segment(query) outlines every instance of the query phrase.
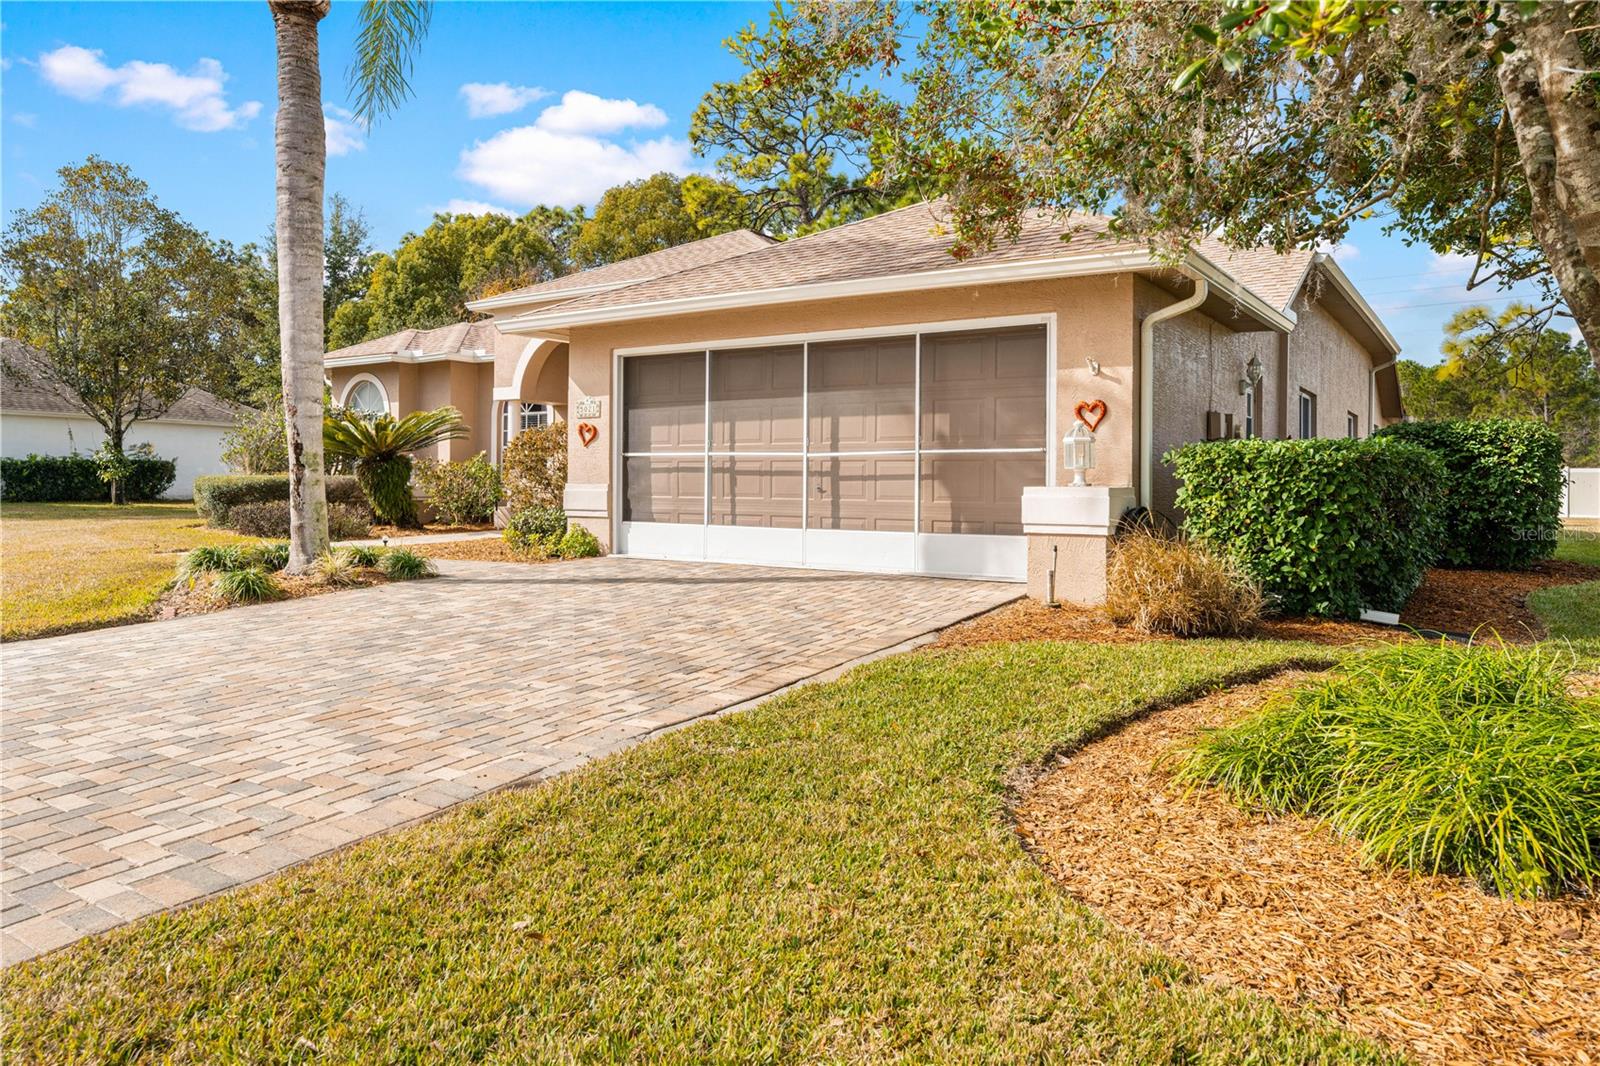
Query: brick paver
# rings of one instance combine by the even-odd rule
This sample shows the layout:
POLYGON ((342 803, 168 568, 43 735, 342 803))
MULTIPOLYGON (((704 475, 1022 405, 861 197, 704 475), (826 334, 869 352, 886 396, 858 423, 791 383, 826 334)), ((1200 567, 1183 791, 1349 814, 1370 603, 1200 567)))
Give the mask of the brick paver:
POLYGON ((4 711, 0 724, 0 956, 8 964, 118 924, 228 888, 515 781, 550 776, 658 731, 738 703, 934 629, 1019 595, 1016 585, 611 558, 540 566, 444 563, 444 577, 148 624, 4 645, 0 650, 4 711))

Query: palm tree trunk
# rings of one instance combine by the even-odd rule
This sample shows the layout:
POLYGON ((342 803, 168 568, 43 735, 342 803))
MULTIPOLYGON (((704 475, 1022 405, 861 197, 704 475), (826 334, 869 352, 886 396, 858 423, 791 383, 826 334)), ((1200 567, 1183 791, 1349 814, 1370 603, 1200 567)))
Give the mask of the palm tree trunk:
POLYGON ((329 12, 329 0, 270 0, 276 35, 279 104, 276 119, 276 224, 282 378, 290 475, 290 557, 287 573, 303 573, 329 545, 322 436, 323 412, 323 208, 326 150, 319 62, 318 22, 329 12))

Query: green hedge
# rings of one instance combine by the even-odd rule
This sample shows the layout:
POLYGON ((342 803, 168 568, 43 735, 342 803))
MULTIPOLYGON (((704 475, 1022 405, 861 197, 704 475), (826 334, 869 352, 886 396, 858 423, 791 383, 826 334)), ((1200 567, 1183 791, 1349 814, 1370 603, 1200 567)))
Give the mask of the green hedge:
POLYGON ((1427 450, 1400 440, 1247 440, 1192 444, 1167 455, 1181 483, 1176 502, 1186 513, 1185 526, 1191 537, 1231 554, 1262 587, 1275 609, 1285 613, 1355 618, 1363 608, 1397 612, 1420 583, 1425 569, 1433 563, 1440 528, 1442 464, 1427 450))
MULTIPOLYGON (((290 481, 287 474, 262 474, 258 475, 221 475, 196 478, 194 489, 194 501, 197 512, 211 527, 227 527, 229 509, 240 504, 289 500, 290 481)), ((354 476, 329 474, 326 478, 326 496, 329 504, 351 504, 366 508, 366 500, 354 476)))
POLYGON ((1445 566, 1491 569, 1518 569, 1554 553, 1561 529, 1561 491, 1564 477, 1561 436, 1541 422, 1519 419, 1423 421, 1397 424, 1380 430, 1377 434, 1425 447, 1442 461, 1447 475, 1443 488, 1444 523, 1438 561, 1445 566))
MULTIPOLYGON (((110 485, 100 478, 98 468, 93 459, 85 456, 42 456, 31 454, 23 458, 0 458, 0 502, 93 502, 110 500, 110 485)), ((172 485, 176 475, 175 460, 131 456, 132 473, 124 482, 125 497, 130 501, 154 500, 172 485)))

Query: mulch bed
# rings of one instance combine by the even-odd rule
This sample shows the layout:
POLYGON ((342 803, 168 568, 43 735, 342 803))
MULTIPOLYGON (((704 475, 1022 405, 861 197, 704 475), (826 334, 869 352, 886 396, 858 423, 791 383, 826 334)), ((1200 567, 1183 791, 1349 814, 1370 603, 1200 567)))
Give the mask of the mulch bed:
MULTIPOLYGON (((1401 615, 1402 626, 1468 635, 1485 626, 1509 642, 1541 640, 1546 632, 1527 604, 1528 595, 1537 589, 1600 579, 1600 567, 1550 560, 1518 572, 1431 569, 1401 615)), ((1021 600, 945 630, 932 647, 962 647, 1001 642, 1053 640, 1116 644, 1181 638, 1154 636, 1111 623, 1099 609, 1065 605, 1050 608, 1035 600, 1021 600)), ((1373 624, 1313 618, 1268 618, 1252 635, 1259 638, 1340 645, 1409 639, 1408 630, 1373 624)))
MULTIPOLYGON (((191 585, 186 581, 180 580, 165 592, 155 605, 153 617, 158 620, 208 613, 254 604, 238 603, 221 598, 215 593, 209 580, 202 578, 191 585)), ((351 584, 340 586, 325 584, 310 576, 292 576, 279 572, 273 575, 283 593, 278 599, 260 602, 277 602, 387 583, 389 579, 375 568, 356 568, 353 573, 354 580, 351 584)))
POLYGON ((1425 1062, 1590 1063, 1600 1050, 1600 902, 1579 899, 1514 903, 1498 899, 1461 880, 1363 866, 1355 846, 1312 819, 1252 815, 1214 789, 1179 790, 1155 764, 1169 750, 1192 739, 1197 730, 1234 721, 1256 710, 1266 697, 1312 675, 1291 673, 1153 714, 1065 758, 1022 797, 1015 810, 1016 828, 1024 844, 1067 891, 1110 921, 1190 963, 1206 977, 1264 993, 1289 1006, 1322 1009, 1356 1031, 1385 1041, 1425 1062))
POLYGON ((521 563, 525 564, 542 562, 551 560, 516 552, 510 549, 502 539, 497 537, 419 544, 413 547, 414 551, 429 558, 454 560, 521 563))
POLYGON ((493 531, 497 528, 491 523, 487 524, 457 525, 427 524, 420 528, 410 528, 387 525, 373 525, 370 530, 370 537, 394 539, 427 535, 493 531))

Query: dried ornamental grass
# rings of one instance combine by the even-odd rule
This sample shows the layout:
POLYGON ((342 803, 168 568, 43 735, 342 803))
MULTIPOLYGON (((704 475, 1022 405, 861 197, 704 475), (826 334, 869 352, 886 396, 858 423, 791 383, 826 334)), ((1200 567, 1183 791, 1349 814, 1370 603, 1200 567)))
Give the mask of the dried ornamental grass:
POLYGON ((1142 530, 1121 537, 1114 546, 1108 566, 1106 612, 1113 621, 1149 633, 1163 633, 1181 636, 1228 636, 1248 632, 1259 622, 1264 604, 1260 589, 1232 559, 1194 543, 1163 538, 1142 530))

